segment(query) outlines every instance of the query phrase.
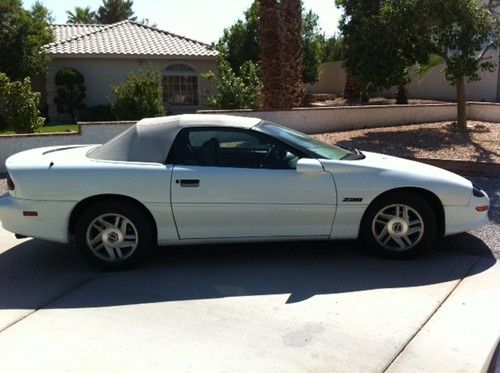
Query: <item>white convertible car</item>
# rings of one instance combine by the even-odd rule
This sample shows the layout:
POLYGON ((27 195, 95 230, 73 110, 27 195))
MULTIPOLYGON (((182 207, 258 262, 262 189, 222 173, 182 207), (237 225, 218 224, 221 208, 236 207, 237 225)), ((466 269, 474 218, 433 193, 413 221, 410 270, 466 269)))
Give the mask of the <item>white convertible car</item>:
POLYGON ((0 219, 4 228, 19 235, 66 243, 74 240, 83 253, 93 262, 106 268, 123 268, 135 263, 154 245, 164 245, 281 240, 311 240, 362 239, 368 248, 389 256, 404 257, 421 252, 432 244, 436 236, 453 234, 488 224, 489 199, 486 193, 466 179, 445 170, 391 156, 336 147, 278 125, 257 119, 216 115, 185 115, 143 120, 103 145, 62 146, 29 150, 16 154, 7 160, 9 193, 0 199, 0 219))

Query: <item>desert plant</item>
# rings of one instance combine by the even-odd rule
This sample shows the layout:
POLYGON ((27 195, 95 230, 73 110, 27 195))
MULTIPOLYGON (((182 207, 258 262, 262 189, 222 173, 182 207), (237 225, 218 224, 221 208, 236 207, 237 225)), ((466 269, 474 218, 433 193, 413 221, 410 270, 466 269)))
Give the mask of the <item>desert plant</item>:
POLYGON ((237 75, 233 70, 229 62, 223 56, 219 56, 217 64, 217 74, 210 72, 201 76, 209 81, 217 81, 217 94, 213 95, 205 94, 209 106, 215 109, 254 109, 258 107, 260 103, 260 93, 262 86, 260 76, 259 65, 250 61, 243 63, 237 75))
POLYGON ((84 107, 83 102, 85 95, 84 77, 80 72, 73 68, 63 68, 56 73, 55 82, 57 87, 57 96, 53 99, 59 113, 67 113, 71 115, 73 122, 76 122, 78 112, 84 107))
POLYGON ((0 73, 0 114, 1 120, 8 128, 13 130, 18 133, 31 133, 40 131, 44 124, 44 118, 40 116, 38 108, 40 103, 40 93, 32 91, 30 78, 26 78, 22 81, 11 81, 5 73, 0 73))
POLYGON ((160 74, 150 69, 145 71, 136 73, 129 73, 127 81, 120 85, 111 87, 116 99, 112 105, 112 109, 118 120, 134 120, 141 119, 145 117, 155 117, 165 115, 165 110, 163 102, 163 88, 161 83, 160 74))

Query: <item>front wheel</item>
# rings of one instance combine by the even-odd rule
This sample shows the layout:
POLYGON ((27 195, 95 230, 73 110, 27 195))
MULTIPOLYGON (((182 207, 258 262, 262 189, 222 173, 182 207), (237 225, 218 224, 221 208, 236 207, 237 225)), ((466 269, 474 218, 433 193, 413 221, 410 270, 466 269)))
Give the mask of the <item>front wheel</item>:
POLYGON ((116 202, 99 202, 85 210, 78 220, 75 233, 76 242, 83 255, 93 264, 105 269, 124 269, 129 268, 137 263, 151 247, 153 243, 152 227, 150 226, 148 217, 139 209, 116 202))
POLYGON ((396 193, 382 197, 369 206, 362 220, 360 232, 361 239, 370 250, 387 257, 398 258, 410 257, 425 251, 433 244, 436 236, 436 219, 433 211, 428 202, 420 196, 408 193, 396 193))

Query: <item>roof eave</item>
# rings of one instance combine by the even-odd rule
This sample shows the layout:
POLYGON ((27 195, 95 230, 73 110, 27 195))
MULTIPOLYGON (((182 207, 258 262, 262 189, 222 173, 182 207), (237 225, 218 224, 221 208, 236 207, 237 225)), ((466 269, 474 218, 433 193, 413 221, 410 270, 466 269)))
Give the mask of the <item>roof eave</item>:
POLYGON ((61 53, 55 53, 47 52, 51 58, 72 58, 95 59, 138 59, 151 60, 174 59, 183 59, 206 60, 215 60, 217 57, 217 55, 204 56, 194 55, 156 55, 134 54, 124 55, 126 54, 99 54, 61 53))

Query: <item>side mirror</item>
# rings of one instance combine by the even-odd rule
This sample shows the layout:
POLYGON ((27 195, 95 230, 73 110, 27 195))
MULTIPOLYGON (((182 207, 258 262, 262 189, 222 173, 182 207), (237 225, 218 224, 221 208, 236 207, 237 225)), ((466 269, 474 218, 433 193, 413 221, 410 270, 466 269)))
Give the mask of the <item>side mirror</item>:
POLYGON ((322 164, 316 159, 302 158, 304 159, 301 159, 297 162, 296 169, 298 173, 322 173, 324 170, 322 164))

